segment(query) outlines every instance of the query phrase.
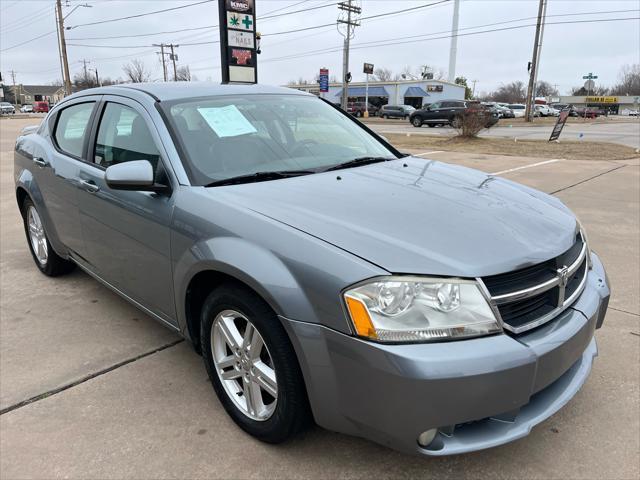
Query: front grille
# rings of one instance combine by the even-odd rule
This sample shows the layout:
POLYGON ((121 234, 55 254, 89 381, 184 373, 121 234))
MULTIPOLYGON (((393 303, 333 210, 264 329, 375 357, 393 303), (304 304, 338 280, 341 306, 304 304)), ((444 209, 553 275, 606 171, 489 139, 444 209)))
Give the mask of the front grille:
POLYGON ((576 239, 572 247, 559 256, 538 264, 514 271, 486 277, 482 279, 491 297, 492 302, 499 312, 505 327, 515 333, 520 333, 545 323, 554 318, 573 301, 583 286, 587 271, 587 249, 581 236, 577 234, 576 239))

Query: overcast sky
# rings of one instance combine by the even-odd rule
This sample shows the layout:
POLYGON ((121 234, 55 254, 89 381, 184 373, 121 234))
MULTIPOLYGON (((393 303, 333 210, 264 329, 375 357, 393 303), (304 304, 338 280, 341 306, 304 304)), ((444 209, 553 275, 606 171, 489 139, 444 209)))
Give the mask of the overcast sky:
MULTIPOLYGON (((179 65, 188 65, 199 80, 220 81, 219 44, 185 45, 218 40, 220 34, 216 28, 184 31, 218 24, 217 3, 213 1, 177 10, 91 26, 79 26, 66 31, 71 75, 82 69, 82 58, 90 61, 89 68, 98 68, 100 76, 123 77, 122 65, 135 57, 143 60, 157 81, 162 78, 161 64, 152 43, 178 43, 179 65), (93 37, 119 37, 169 31, 178 32, 126 38, 89 39, 93 37)), ((582 76, 590 71, 599 76, 598 82, 609 86, 615 82, 622 64, 640 63, 640 0, 549 0, 539 78, 557 85, 562 94, 583 83, 582 76), (556 23, 633 17, 633 20, 590 23, 556 23)), ((257 0, 258 30, 263 36, 259 67, 259 83, 282 84, 301 77, 312 80, 320 67, 328 67, 331 75, 341 78, 342 52, 342 38, 334 25, 290 34, 275 33, 307 27, 334 23, 338 15, 336 0, 257 0), (259 21, 270 12, 285 13, 320 6, 325 7, 259 21)), ((487 30, 534 24, 539 0, 462 0, 460 11, 458 49, 456 73, 477 81, 476 92, 490 91, 506 81, 527 80, 526 66, 531 57, 535 26, 474 34, 487 30)), ((352 41, 350 68, 356 80, 363 80, 362 65, 366 61, 398 72, 408 65, 415 68, 425 64, 444 71, 448 68, 450 38, 445 38, 451 28, 453 0, 441 4, 404 13, 362 20, 352 41), (397 43, 393 45, 372 46, 366 42, 397 43)), ((55 31, 54 0, 0 0, 0 68, 6 83, 11 83, 10 70, 15 70, 17 83, 45 84, 61 78, 55 31), (41 35, 45 36, 20 46, 12 47, 41 35)), ((78 7, 66 20, 67 27, 194 3, 198 0, 70 0, 63 9, 66 16, 77 5, 88 3, 92 8, 78 7)), ((419 6, 438 1, 361 0, 363 17, 419 6)))

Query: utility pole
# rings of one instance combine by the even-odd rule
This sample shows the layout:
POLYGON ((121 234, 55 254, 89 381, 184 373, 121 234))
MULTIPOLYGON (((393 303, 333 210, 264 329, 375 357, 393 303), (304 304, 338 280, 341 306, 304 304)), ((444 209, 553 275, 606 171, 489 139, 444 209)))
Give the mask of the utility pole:
POLYGON ((19 96, 17 92, 16 83, 16 71, 12 70, 9 72, 12 78, 13 87, 14 103, 16 104, 20 103, 19 100, 19 96))
POLYGON ((83 59, 82 61, 83 65, 84 77, 83 77, 85 81, 88 80, 88 74, 87 63, 90 63, 90 61, 83 59))
POLYGON ((543 28, 543 13, 545 12, 547 0, 540 0, 539 5, 533 53, 531 64, 529 84, 528 86, 526 100, 525 121, 531 122, 533 118, 533 99, 535 92, 535 82, 537 77, 537 73, 539 60, 539 55, 541 47, 541 35, 543 28))
POLYGON ((342 11, 338 19, 337 23, 346 25, 346 32, 342 35, 345 37, 343 51, 343 77, 342 82, 343 86, 341 102, 342 109, 346 111, 348 100, 348 84, 351 80, 351 75, 349 71, 349 58, 350 40, 353 35, 353 28, 360 25, 354 16, 360 14, 362 10, 359 6, 353 5, 353 0, 349 0, 338 4, 338 8, 342 11))
POLYGON ((88 70, 93 71, 95 72, 96 86, 101 86, 99 79, 98 71, 97 68, 93 68, 88 70))
POLYGON ((64 19, 62 13, 62 9, 61 0, 56 0, 56 7, 58 24, 57 24, 59 36, 62 59, 63 78, 65 90, 65 95, 71 94, 71 82, 70 78, 68 60, 66 46, 65 34, 64 19))
POLYGON ((174 82, 178 81, 177 80, 177 70, 176 65, 177 55, 175 55, 174 51, 174 47, 178 47, 178 45, 176 45, 170 44, 169 46, 171 50, 170 59, 172 60, 173 64, 174 78, 174 82))
POLYGON ((452 24, 449 62, 448 81, 453 84, 455 81, 457 50, 457 38, 458 34, 459 14, 460 0, 454 0, 454 8, 452 24))
POLYGON ((475 94, 476 84, 478 81, 479 80, 472 80, 473 85, 472 90, 472 98, 475 98, 475 94))
POLYGON ((165 44, 161 43, 162 44, 153 44, 153 46, 158 47, 160 47, 160 52, 155 52, 160 54, 163 68, 163 78, 166 83, 167 79, 167 72, 165 58, 165 54, 164 50, 165 44))

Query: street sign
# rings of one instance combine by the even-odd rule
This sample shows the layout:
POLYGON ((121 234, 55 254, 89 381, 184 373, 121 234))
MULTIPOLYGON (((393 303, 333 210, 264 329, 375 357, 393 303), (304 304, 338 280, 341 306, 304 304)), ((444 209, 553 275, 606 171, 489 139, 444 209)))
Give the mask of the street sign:
POLYGON ((582 77, 583 79, 588 80, 598 79, 598 76, 591 73, 589 73, 589 74, 582 77))
POLYGON ((255 0, 218 0, 219 12, 221 63, 222 71, 222 83, 257 83, 257 65, 255 11, 255 0))
POLYGON ((373 74, 374 69, 374 65, 370 63, 364 63, 363 72, 363 73, 368 74, 373 74))
POLYGON ((325 68, 321 68, 323 69, 320 69, 319 80, 319 85, 320 91, 321 93, 325 93, 329 91, 329 70, 325 68))
POLYGON ((566 122, 572 108, 570 105, 561 111, 559 115, 558 119, 550 136, 549 141, 553 141, 558 140, 559 137, 566 122))

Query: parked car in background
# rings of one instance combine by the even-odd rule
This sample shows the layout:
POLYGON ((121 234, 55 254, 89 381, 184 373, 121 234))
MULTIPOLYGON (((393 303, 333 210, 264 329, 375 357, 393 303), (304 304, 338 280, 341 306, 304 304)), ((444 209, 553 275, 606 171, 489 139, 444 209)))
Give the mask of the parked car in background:
POLYGON ((383 105, 378 112, 378 116, 382 118, 400 118, 405 119, 409 117, 416 109, 412 106, 408 105, 383 105))
POLYGON ((45 113, 49 112, 50 106, 49 108, 49 103, 46 101, 37 101, 33 103, 33 112, 38 113, 45 113))
POLYGON ((15 109, 13 105, 7 102, 0 102, 0 114, 15 114, 15 109))
POLYGON ((590 118, 596 118, 603 114, 601 110, 596 108, 588 107, 573 107, 577 117, 590 118))
POLYGON ((533 106, 536 112, 540 115, 538 116, 545 117, 556 116, 560 113, 557 110, 547 105, 537 104, 533 106))
POLYGON ((514 118, 522 118, 525 116, 526 106, 523 104, 509 104, 508 106, 512 111, 514 115, 514 118))
MULTIPOLYGON (((362 117, 367 109, 365 102, 349 102, 347 105, 347 112, 357 117, 362 117)), ((369 103, 368 106, 368 110, 369 116, 375 116, 378 111, 378 107, 375 106, 369 103)))
POLYGON ((579 115, 578 114, 574 107, 570 104, 556 103, 549 105, 560 112, 565 109, 568 108, 570 109, 569 116, 573 117, 577 117, 579 115))
POLYGON ((21 112, 24 113, 31 113, 34 111, 32 105, 28 104, 29 105, 23 105, 20 109, 21 112))
MULTIPOLYGON (((279 443, 291 438, 314 420, 332 431, 359 436, 408 453, 437 456, 491 448, 523 437, 569 402, 587 379, 598 351, 594 333, 603 324, 611 292, 600 256, 591 251, 582 224, 558 198, 486 172, 403 154, 348 114, 307 93, 276 87, 175 82, 126 85, 85 90, 63 99, 38 126, 26 128, 15 142, 13 173, 16 203, 23 218, 26 242, 38 270, 54 278, 78 266, 192 344, 201 356, 216 396, 238 427, 264 442, 279 443)), ((589 430, 595 427, 589 413, 574 409, 571 421, 589 430)), ((184 416, 168 410, 164 413, 176 426, 184 416)), ((26 288, 23 303, 39 295, 37 288, 26 288)), ((240 438, 248 452, 256 445, 240 438)), ((193 418, 211 413, 190 411, 193 418)))
POLYGON ((485 112, 487 117, 486 124, 487 128, 498 122, 498 115, 497 111, 488 109, 478 102, 465 100, 441 100, 433 103, 426 107, 417 110, 411 113, 409 119, 414 127, 420 127, 424 124, 433 127, 440 125, 450 125, 455 127, 462 117, 465 112, 471 109, 481 110, 485 112))
POLYGON ((507 105, 496 102, 482 102, 482 104, 488 107, 495 109, 497 112, 499 118, 514 118, 513 112, 509 109, 507 105))

